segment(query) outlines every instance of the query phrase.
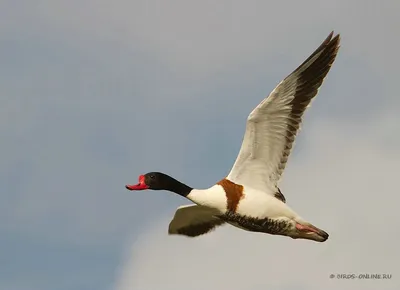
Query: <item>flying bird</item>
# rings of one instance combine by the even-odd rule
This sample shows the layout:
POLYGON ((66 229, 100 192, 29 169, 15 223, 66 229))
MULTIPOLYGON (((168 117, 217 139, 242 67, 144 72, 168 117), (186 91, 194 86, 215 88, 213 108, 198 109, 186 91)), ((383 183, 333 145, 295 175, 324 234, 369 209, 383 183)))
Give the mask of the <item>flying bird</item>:
POLYGON ((303 115, 318 91, 336 58, 340 45, 340 35, 333 36, 333 31, 325 40, 301 65, 277 85, 275 89, 250 113, 247 119, 245 133, 238 156, 228 176, 210 187, 205 189, 195 189, 161 172, 152 172, 139 176, 139 183, 135 185, 126 185, 127 190, 164 190, 173 192, 186 198, 195 204, 179 207, 169 225, 169 234, 176 234, 191 237, 196 237, 210 232, 221 225, 229 224, 246 231, 286 236, 296 239, 305 239, 321 242, 326 241, 329 237, 328 233, 305 220, 287 205, 286 199, 278 186, 279 181, 284 170, 302 121, 303 115))

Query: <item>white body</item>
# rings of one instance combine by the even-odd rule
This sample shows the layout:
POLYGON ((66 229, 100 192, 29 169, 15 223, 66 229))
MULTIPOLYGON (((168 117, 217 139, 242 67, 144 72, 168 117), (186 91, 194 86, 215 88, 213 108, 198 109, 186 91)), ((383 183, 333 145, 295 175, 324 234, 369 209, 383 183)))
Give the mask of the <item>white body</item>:
MULTIPOLYGON (((266 194, 265 192, 248 187, 244 187, 244 196, 238 205, 236 212, 238 215, 249 216, 256 218, 262 218, 266 217, 273 218, 288 218, 296 220, 302 220, 300 216, 296 213, 285 203, 276 198, 271 194, 266 194)), ((210 188, 202 190, 195 189, 186 197, 190 200, 198 205, 209 207, 216 210, 221 214, 225 214, 227 211, 227 201, 226 194, 222 186, 218 185, 215 185, 210 188)))

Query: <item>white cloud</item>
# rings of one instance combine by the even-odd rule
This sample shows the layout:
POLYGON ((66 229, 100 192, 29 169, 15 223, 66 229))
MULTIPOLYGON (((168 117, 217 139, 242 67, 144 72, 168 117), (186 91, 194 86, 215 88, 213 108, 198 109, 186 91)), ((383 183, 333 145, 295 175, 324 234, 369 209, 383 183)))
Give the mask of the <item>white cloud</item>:
MULTIPOLYGON (((400 256, 397 247, 400 231, 397 225, 400 215, 397 206, 399 199, 397 192, 397 170, 400 154, 396 148, 385 146, 371 136, 358 132, 355 126, 343 124, 321 123, 307 128, 307 159, 297 155, 291 157, 281 188, 291 206, 304 217, 330 233, 328 242, 320 243, 244 232, 229 226, 223 227, 208 235, 195 239, 167 236, 167 227, 173 211, 144 232, 124 257, 124 266, 118 274, 115 290, 150 289, 271 289, 378 289, 398 289, 397 269, 400 256), (330 273, 339 274, 350 274, 377 273, 394 275, 391 280, 342 280, 329 278, 330 273)), ((382 119, 381 125, 388 126, 382 119)))

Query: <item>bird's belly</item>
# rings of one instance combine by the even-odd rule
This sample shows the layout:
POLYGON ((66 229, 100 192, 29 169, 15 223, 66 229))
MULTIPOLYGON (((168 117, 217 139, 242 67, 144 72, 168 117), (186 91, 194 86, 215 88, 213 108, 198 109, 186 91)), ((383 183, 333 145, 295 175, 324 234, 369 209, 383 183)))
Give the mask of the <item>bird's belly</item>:
POLYGON ((277 234, 284 235, 290 227, 290 224, 285 220, 274 219, 268 218, 256 218, 245 216, 240 215, 232 212, 228 212, 223 215, 219 217, 226 222, 234 226, 243 230, 255 232, 259 232, 271 234, 277 234))

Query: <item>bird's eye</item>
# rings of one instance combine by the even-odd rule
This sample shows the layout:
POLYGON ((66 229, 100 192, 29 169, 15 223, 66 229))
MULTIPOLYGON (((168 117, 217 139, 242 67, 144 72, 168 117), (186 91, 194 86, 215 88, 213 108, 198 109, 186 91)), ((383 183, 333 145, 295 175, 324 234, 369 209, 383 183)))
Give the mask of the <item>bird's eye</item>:
POLYGON ((155 178, 155 175, 150 175, 150 178, 153 179, 155 178))

